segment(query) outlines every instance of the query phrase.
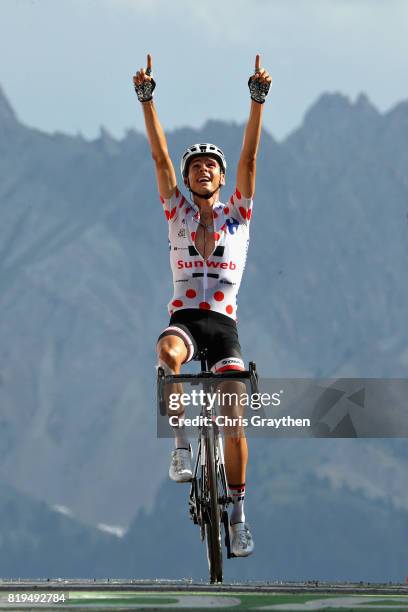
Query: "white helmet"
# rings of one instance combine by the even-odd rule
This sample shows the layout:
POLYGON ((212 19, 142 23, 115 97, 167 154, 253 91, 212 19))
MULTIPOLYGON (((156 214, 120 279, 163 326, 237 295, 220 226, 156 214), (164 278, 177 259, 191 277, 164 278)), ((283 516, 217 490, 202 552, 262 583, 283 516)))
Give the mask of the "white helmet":
POLYGON ((200 144, 195 144, 191 146, 186 150, 181 159, 180 168, 181 173, 183 180, 187 175, 188 163, 191 158, 194 157, 206 155, 211 156, 216 158, 220 165, 222 172, 226 174, 227 165, 225 157, 223 151, 215 145, 210 143, 202 143, 200 144))

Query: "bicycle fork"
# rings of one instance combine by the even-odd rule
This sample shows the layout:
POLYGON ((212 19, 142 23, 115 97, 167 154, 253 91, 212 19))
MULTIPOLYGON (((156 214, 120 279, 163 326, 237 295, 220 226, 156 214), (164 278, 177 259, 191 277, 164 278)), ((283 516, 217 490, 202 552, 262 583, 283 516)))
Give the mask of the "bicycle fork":
MULTIPOLYGON (((200 527, 201 540, 203 541, 205 537, 205 501, 200 494, 202 491, 201 487, 203 480, 203 471, 205 467, 206 459, 206 439, 207 431, 202 431, 200 435, 193 476, 190 489, 189 498, 189 511, 191 520, 200 527), (200 470, 200 478, 198 475, 200 470)), ((225 467, 225 462, 222 438, 217 426, 213 424, 215 431, 215 445, 217 470, 220 478, 221 494, 218 498, 218 503, 223 508, 221 516, 221 522, 223 523, 225 536, 225 544, 227 551, 227 558, 235 557, 231 552, 229 532, 229 522, 227 508, 228 504, 232 502, 232 498, 229 493, 225 467)))

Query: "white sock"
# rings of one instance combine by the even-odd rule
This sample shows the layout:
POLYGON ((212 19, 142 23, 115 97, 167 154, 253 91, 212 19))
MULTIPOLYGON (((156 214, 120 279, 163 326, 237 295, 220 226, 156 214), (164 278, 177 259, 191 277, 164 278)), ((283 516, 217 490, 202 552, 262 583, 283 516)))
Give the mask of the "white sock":
MULTIPOLYGON (((179 425, 175 426, 171 426, 175 435, 175 448, 182 448, 189 449, 190 447, 189 441, 186 433, 186 429, 183 420, 182 416, 179 420, 179 425)), ((166 375, 171 375, 175 374, 175 371, 167 365, 167 363, 159 359, 156 369, 160 366, 162 367, 166 375)))
POLYGON ((240 484, 236 485, 235 484, 229 485, 231 496, 233 500, 233 507, 230 519, 230 524, 245 522, 244 506, 245 494, 245 483, 240 484))
POLYGON ((190 447, 189 440, 186 433, 186 429, 182 417, 180 420, 180 425, 172 427, 175 435, 175 448, 182 448, 189 449, 190 447))

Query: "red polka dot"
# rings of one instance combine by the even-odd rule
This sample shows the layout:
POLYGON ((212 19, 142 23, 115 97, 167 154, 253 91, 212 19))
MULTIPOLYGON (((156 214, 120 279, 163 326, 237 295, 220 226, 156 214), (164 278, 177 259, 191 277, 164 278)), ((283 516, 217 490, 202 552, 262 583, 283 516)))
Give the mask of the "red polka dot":
POLYGON ((253 209, 248 209, 247 212, 247 219, 250 219, 251 218, 252 210, 253 209))
POLYGON ((191 211, 191 207, 190 206, 188 207, 187 208, 185 212, 186 214, 191 211))
POLYGON ((177 208, 177 206, 175 206, 171 211, 170 215, 170 219, 172 219, 175 215, 177 208))
POLYGON ((216 291, 214 294, 214 299, 217 301, 222 301, 224 298, 225 297, 223 292, 219 291, 216 291))
POLYGON ((183 302, 181 300, 177 299, 173 301, 172 304, 175 307, 179 307, 183 306, 183 302))
POLYGON ((211 307, 209 303, 205 302, 202 302, 199 304, 199 308, 202 309, 208 310, 212 308, 211 307))
POLYGON ((220 236, 221 235, 217 232, 214 232, 214 240, 217 241, 219 240, 220 236))
POLYGON ((213 212, 213 217, 214 219, 218 218, 218 214, 214 211, 213 212))
POLYGON ((231 196, 230 198, 230 202, 233 206, 234 205, 233 196, 231 196))
POLYGON ((239 210, 243 218, 246 219, 247 217, 247 212, 245 208, 243 207, 239 207, 239 210))
POLYGON ((193 232, 192 231, 191 236, 192 241, 195 241, 196 233, 197 232, 193 232))
POLYGON ((184 196, 183 196, 179 205, 179 208, 182 208, 183 204, 184 206, 185 200, 184 196))
POLYGON ((228 314, 232 314, 233 310, 233 307, 231 305, 227 305, 229 306, 226 306, 226 311, 228 314))
POLYGON ((160 200, 162 203, 163 205, 165 202, 165 201, 163 197, 161 196, 160 195, 160 200))
POLYGON ((226 224, 225 224, 221 227, 221 231, 225 232, 226 230, 226 224))
POLYGON ((225 214, 229 214, 229 207, 225 207, 224 210, 225 214))
POLYGON ((166 210, 164 210, 165 215, 168 221, 170 218, 170 213, 166 210))
POLYGON ((188 289, 186 292, 186 296, 191 299, 196 297, 196 291, 192 289, 188 289))
POLYGON ((175 193, 177 199, 179 197, 180 193, 177 187, 176 188, 175 193))
POLYGON ((242 196, 241 197, 241 193, 237 190, 239 189, 236 189, 236 195, 239 200, 240 200, 242 196))

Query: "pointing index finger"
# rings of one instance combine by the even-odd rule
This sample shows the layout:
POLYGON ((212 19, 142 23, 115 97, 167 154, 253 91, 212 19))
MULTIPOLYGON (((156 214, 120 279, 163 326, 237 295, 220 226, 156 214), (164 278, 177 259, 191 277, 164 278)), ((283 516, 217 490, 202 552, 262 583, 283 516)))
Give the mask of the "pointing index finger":
POLYGON ((147 74, 150 74, 152 70, 152 58, 150 54, 147 54, 147 74))
POLYGON ((257 73, 259 71, 260 67, 260 55, 258 54, 256 55, 255 66, 255 73, 257 73))

